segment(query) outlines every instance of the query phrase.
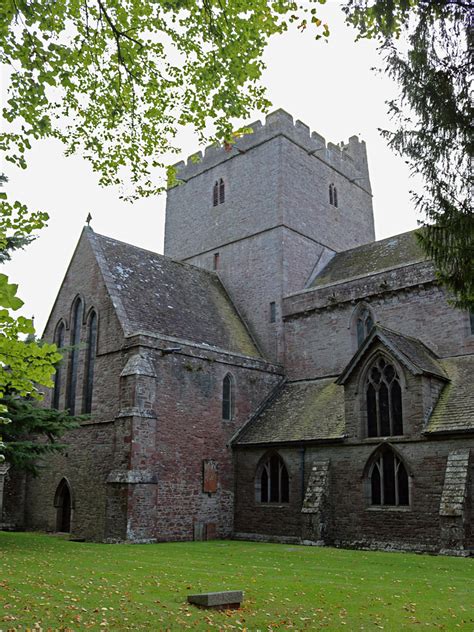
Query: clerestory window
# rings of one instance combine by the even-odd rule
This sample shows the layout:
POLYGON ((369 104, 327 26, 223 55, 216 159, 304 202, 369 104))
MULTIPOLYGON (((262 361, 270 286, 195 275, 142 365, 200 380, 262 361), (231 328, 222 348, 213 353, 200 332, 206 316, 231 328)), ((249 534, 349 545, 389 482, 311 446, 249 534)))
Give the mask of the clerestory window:
POLYGON ((289 503, 289 480, 288 471, 281 457, 276 453, 271 455, 258 469, 256 485, 257 493, 257 501, 263 503, 289 503))
POLYGON ((376 456, 369 470, 370 496, 370 504, 373 506, 405 506, 409 505, 409 484, 407 471, 402 461, 389 447, 384 447, 376 456))
POLYGON ((367 437, 403 435, 402 401, 402 392, 398 375, 393 365, 385 361, 383 357, 379 357, 374 363, 367 373, 366 388, 367 418, 367 437))
POLYGON ((357 317, 356 324, 357 343, 358 347, 360 347, 370 332, 374 324, 373 317, 371 313, 368 308, 363 308, 357 317))

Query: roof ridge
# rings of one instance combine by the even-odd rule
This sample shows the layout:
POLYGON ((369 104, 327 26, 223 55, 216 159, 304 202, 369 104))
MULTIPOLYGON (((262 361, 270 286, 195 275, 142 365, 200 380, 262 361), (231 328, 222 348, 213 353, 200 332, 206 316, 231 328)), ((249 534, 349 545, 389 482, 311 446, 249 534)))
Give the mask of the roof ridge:
POLYGON ((97 238, 109 240, 128 247, 148 253, 165 260, 184 267, 196 269, 208 275, 210 275, 214 278, 218 279, 218 275, 213 271, 209 270, 187 262, 178 260, 161 253, 124 241, 98 233, 90 229, 91 233, 93 233, 97 238))

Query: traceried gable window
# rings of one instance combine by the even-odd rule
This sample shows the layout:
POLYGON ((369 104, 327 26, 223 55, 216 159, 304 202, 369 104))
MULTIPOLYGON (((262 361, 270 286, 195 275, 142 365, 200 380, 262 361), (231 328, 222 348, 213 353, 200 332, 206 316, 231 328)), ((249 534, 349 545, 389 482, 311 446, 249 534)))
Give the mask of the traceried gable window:
POLYGON ((225 202, 225 184, 223 178, 219 178, 221 179, 215 181, 213 188, 213 205, 214 207, 225 202))
POLYGON ((234 401, 235 395, 234 380, 232 375, 228 374, 223 378, 222 397, 222 416, 223 420, 229 421, 234 418, 234 401))
POLYGON ((367 374, 366 383, 367 425, 367 437, 403 435, 402 401, 402 392, 398 375, 393 365, 385 361, 384 357, 379 357, 370 368, 367 374))
POLYGON ((409 484, 407 471, 402 461, 388 446, 378 452, 369 470, 370 502, 371 506, 405 506, 409 505, 409 484))
POLYGON ((274 453, 260 466, 257 472, 256 488, 257 492, 257 501, 263 503, 289 503, 289 480, 288 471, 282 459, 278 454, 274 453))
POLYGON ((360 347, 370 332, 374 324, 373 316, 369 309, 364 307, 360 312, 357 317, 356 322, 356 327, 357 343, 358 347, 360 347))

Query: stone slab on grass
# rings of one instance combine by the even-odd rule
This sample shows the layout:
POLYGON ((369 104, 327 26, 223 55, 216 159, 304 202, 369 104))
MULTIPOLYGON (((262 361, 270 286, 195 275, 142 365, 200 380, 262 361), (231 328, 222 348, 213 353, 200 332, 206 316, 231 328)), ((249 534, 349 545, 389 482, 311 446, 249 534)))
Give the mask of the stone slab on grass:
POLYGON ((239 608, 241 603, 243 600, 243 591, 221 591, 219 592, 210 592, 193 595, 188 595, 187 600, 191 604, 206 608, 226 609, 235 608, 239 608))

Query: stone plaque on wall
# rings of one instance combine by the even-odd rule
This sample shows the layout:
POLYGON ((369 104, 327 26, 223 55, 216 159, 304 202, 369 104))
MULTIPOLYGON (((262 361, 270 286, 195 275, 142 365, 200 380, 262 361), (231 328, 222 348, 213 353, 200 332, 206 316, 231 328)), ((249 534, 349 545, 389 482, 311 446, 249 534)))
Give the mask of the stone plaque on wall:
POLYGON ((213 493, 217 492, 218 474, 218 465, 216 461, 212 460, 203 460, 203 492, 208 493, 213 493))

